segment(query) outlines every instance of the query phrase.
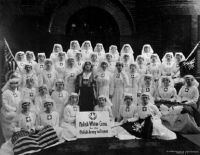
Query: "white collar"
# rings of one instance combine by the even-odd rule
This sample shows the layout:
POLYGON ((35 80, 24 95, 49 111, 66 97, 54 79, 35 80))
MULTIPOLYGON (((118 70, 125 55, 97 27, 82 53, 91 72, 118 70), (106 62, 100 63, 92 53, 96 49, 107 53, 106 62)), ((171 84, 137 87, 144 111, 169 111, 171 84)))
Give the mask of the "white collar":
POLYGON ((83 75, 83 79, 89 79, 92 73, 93 72, 91 72, 87 74, 84 72, 83 75))

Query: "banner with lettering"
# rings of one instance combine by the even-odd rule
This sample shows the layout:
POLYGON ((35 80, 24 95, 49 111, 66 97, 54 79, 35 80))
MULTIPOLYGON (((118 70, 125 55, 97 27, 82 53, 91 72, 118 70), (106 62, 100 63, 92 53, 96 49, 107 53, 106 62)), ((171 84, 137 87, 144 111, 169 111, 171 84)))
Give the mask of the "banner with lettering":
POLYGON ((109 114, 108 112, 99 112, 94 111, 90 112, 79 112, 76 116, 76 122, 77 134, 77 138, 87 138, 104 137, 111 137, 111 125, 110 121, 109 114))

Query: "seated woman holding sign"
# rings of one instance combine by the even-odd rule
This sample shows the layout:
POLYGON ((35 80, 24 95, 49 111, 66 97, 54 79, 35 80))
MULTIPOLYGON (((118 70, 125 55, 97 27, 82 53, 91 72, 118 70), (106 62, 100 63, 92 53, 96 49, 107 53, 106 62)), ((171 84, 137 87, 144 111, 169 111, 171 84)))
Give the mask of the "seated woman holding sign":
POLYGON ((98 98, 98 104, 94 107, 94 111, 108 111, 111 122, 113 120, 113 116, 111 108, 112 104, 108 98, 109 97, 103 96, 105 95, 100 95, 98 98))
POLYGON ((15 126, 14 131, 16 132, 22 130, 24 130, 30 132, 34 132, 36 127, 36 117, 35 113, 30 111, 31 107, 31 100, 29 99, 24 99, 20 102, 19 107, 19 114, 16 118, 15 122, 15 126))
POLYGON ((61 127, 64 128, 63 134, 64 132, 65 136, 65 137, 70 138, 76 137, 77 133, 76 132, 76 116, 79 111, 80 111, 79 108, 78 104, 79 100, 79 97, 77 93, 71 93, 71 95, 69 97, 68 103, 64 109, 64 118, 62 124, 61 122, 61 127))
POLYGON ((175 106, 174 107, 171 112, 167 115, 162 116, 163 124, 169 128, 170 130, 183 133, 200 133, 200 129, 198 126, 200 118, 200 113, 198 112, 196 103, 197 103, 199 96, 199 92, 197 87, 193 76, 191 75, 187 75, 183 78, 185 79, 185 84, 180 90, 178 94, 178 97, 177 101, 179 102, 179 105, 175 106))

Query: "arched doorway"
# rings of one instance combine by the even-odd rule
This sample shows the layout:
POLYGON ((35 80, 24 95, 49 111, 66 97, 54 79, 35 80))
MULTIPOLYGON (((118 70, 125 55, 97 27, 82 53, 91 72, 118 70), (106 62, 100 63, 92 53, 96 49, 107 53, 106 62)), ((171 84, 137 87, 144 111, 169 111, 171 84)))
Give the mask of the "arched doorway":
POLYGON ((95 7, 87 7, 78 11, 70 17, 66 26, 66 32, 65 34, 67 38, 67 40, 77 40, 81 43, 86 40, 90 40, 92 42, 93 46, 94 47, 96 43, 103 43, 105 49, 108 51, 108 49, 111 44, 120 45, 120 34, 118 26, 116 22, 112 16, 109 13, 102 9, 95 7))
MULTIPOLYGON (((69 38, 74 36, 68 33, 72 33, 71 28, 67 25, 71 25, 71 27, 77 26, 76 24, 72 25, 74 21, 80 21, 77 16, 84 16, 89 15, 85 21, 91 20, 93 19, 98 22, 97 18, 95 19, 93 18, 97 16, 101 20, 105 23, 108 21, 107 25, 112 25, 112 29, 111 31, 114 35, 119 34, 119 36, 116 41, 114 39, 115 44, 118 44, 119 51, 121 47, 124 43, 130 43, 132 46, 134 42, 134 37, 136 33, 135 26, 134 22, 131 15, 121 2, 120 0, 69 0, 64 2, 54 10, 54 12, 51 17, 49 25, 49 32, 52 37, 53 35, 57 42, 63 43, 64 47, 65 48, 69 48, 69 43, 66 47, 66 42, 70 42, 69 38), (113 33, 118 27, 117 33, 113 33)), ((96 42, 99 42, 98 38, 93 35, 86 34, 87 37, 81 39, 82 42, 86 38, 87 38, 96 42)), ((99 36, 101 31, 95 29, 95 33, 101 38, 109 38, 109 33, 107 33, 108 37, 99 36)), ((107 49, 108 43, 104 40, 100 42, 105 43, 107 49)), ((91 27, 88 33, 94 32, 94 31, 91 27)), ((100 27, 92 22, 94 27, 100 27)), ((110 30, 107 27, 106 26, 106 30, 110 30)), ((81 21, 83 24, 84 25, 84 21, 81 21)), ((73 38, 78 40, 78 38, 73 38)), ((93 43, 93 47, 94 45, 96 43, 93 43)), ((105 26, 105 24, 101 26, 105 26)), ((76 34, 75 32, 72 34, 76 34)), ((86 25, 87 28, 87 22, 86 25)), ((78 35, 79 38, 79 32, 78 35)), ((115 37, 110 37, 113 38, 115 37)))

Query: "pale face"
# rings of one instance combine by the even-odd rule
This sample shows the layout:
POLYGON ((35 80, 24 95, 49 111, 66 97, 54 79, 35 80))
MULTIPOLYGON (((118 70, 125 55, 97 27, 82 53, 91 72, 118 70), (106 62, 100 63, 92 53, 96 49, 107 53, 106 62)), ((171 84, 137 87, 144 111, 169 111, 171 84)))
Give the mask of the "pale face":
POLYGON ((45 56, 43 55, 38 55, 38 61, 40 62, 44 62, 45 60, 45 56))
POLYGON ((186 77, 185 80, 187 86, 191 86, 193 81, 193 79, 188 77, 186 77))
POLYGON ((18 61, 20 61, 24 59, 24 54, 22 53, 18 53, 17 57, 18 61))
POLYGON ((30 73, 32 70, 32 66, 28 65, 25 65, 25 69, 27 73, 30 73))
POLYGON ((117 47, 116 46, 112 46, 111 49, 111 50, 114 54, 117 50, 117 47))
POLYGON ((92 66, 90 62, 86 62, 85 65, 85 71, 91 71, 92 66))
POLYGON ((165 78, 163 80, 164 87, 169 87, 170 81, 169 79, 165 78))
POLYGON ((14 81, 10 83, 10 89, 13 90, 14 90, 18 87, 19 83, 18 82, 14 82, 14 81))
POLYGON ((102 45, 98 44, 97 45, 97 51, 99 52, 103 49, 102 45))
POLYGON ((92 54, 94 55, 91 56, 91 59, 94 63, 97 59, 97 55, 92 54))
POLYGON ((172 57, 170 54, 166 54, 166 59, 169 63, 171 61, 172 57))
POLYGON ((60 46, 56 45, 54 48, 54 52, 57 53, 61 52, 61 50, 60 46))
POLYGON ((103 62, 101 64, 101 68, 104 70, 106 70, 107 66, 108 67, 107 63, 103 62))
POLYGON ((151 79, 152 81, 151 77, 146 77, 144 78, 145 84, 150 85, 151 83, 151 79))
POLYGON ((98 102, 99 106, 104 106, 106 102, 105 98, 98 98, 98 102))
POLYGON ((69 65, 72 66, 74 65, 75 61, 73 58, 69 58, 68 61, 69 65))
POLYGON ((149 96, 146 95, 141 97, 142 101, 142 103, 144 106, 148 104, 149 100, 149 96))
POLYGON ((130 106, 132 102, 132 98, 128 97, 126 97, 125 102, 126 105, 129 106, 130 106))
POLYGON ((138 63, 139 65, 143 64, 144 60, 142 57, 139 57, 138 59, 138 63))
POLYGON ((130 70, 131 72, 135 72, 136 70, 136 65, 132 65, 134 64, 130 65, 130 70))
POLYGON ((77 53, 76 56, 77 60, 80 60, 82 58, 82 54, 81 53, 77 53))
POLYGON ((155 63, 157 59, 157 57, 153 55, 151 57, 152 63, 155 63))
POLYGON ((116 67, 119 73, 120 72, 121 72, 123 68, 123 65, 121 64, 117 64, 116 67))
POLYGON ((33 58, 33 54, 31 53, 27 53, 26 56, 27 61, 28 60, 32 60, 33 58))
POLYGON ((124 52, 127 53, 129 52, 130 48, 129 46, 125 46, 124 48, 124 52))
POLYGON ((108 60, 110 62, 112 58, 112 56, 110 55, 106 55, 107 62, 108 60))
POLYGON ((72 105, 77 104, 78 104, 78 96, 71 96, 71 103, 72 105))
POLYGON ((182 58, 182 55, 178 54, 176 54, 176 57, 175 57, 178 63, 179 62, 180 62, 182 58))
POLYGON ((44 105, 45 109, 46 107, 46 112, 51 112, 53 107, 53 103, 51 102, 46 102, 44 105))
POLYGON ((40 95, 44 96, 45 95, 48 93, 47 90, 47 88, 43 86, 41 86, 40 88, 39 86, 39 91, 40 95))
POLYGON ((30 102, 24 102, 26 103, 22 103, 22 108, 23 112, 27 112, 30 111, 30 102))
POLYGON ((76 42, 72 42, 72 48, 73 50, 78 49, 78 43, 76 42))
POLYGON ((145 46, 144 49, 145 54, 146 53, 150 53, 150 47, 149 46, 145 46))
POLYGON ((65 56, 65 54, 63 53, 59 53, 58 56, 59 60, 62 61, 64 60, 65 56))
POLYGON ((90 43, 86 42, 84 45, 84 47, 87 51, 90 47, 90 43))
POLYGON ((130 59, 129 55, 125 55, 124 58, 125 63, 126 62, 130 59))
POLYGON ((62 82, 57 82, 56 85, 58 91, 60 91, 64 89, 64 83, 62 82))
POLYGON ((47 61, 45 64, 47 70, 50 70, 52 66, 52 62, 51 61, 47 61))

